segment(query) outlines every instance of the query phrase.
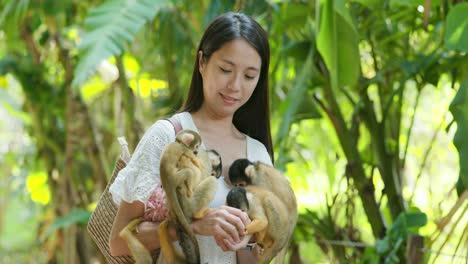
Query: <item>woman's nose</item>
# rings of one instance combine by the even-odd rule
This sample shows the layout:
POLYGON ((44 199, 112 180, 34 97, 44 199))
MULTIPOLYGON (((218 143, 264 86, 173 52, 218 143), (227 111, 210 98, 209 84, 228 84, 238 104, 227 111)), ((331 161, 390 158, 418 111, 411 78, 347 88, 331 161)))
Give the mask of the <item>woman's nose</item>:
POLYGON ((228 86, 231 90, 236 91, 240 90, 240 89, 242 85, 242 81, 241 76, 236 76, 238 75, 234 76, 232 80, 230 82, 228 86))

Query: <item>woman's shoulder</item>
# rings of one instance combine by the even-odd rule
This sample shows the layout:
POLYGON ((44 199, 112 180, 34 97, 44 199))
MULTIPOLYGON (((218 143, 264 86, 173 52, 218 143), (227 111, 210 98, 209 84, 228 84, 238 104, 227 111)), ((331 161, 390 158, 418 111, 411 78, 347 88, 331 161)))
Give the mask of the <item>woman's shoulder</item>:
POLYGON ((248 159, 252 161, 259 161, 264 162, 262 163, 272 164, 272 162, 269 154, 264 144, 258 140, 247 135, 248 155, 248 159))
POLYGON ((187 118, 187 112, 182 112, 172 115, 171 117, 158 119, 158 120, 153 123, 148 129, 146 133, 156 135, 154 134, 163 135, 171 138, 175 136, 174 130, 175 131, 174 125, 180 124, 181 125, 186 122, 187 118))

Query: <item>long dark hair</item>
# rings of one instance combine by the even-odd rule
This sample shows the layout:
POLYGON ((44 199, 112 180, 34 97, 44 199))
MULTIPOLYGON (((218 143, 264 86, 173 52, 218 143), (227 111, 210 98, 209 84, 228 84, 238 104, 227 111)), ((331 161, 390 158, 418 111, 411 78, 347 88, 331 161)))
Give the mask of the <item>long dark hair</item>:
POLYGON ((182 111, 195 112, 201 108, 204 99, 203 92, 203 83, 199 68, 198 52, 202 51, 203 57, 203 61, 208 61, 213 53, 219 49, 227 42, 241 38, 248 42, 258 53, 261 58, 261 66, 259 80, 255 89, 249 100, 235 112, 233 122, 237 129, 253 138, 257 139, 265 145, 272 161, 274 161, 273 149, 270 129, 269 90, 268 78, 270 54, 268 36, 261 26, 253 19, 245 14, 230 12, 221 15, 213 20, 206 30, 200 42, 197 52, 188 96, 181 110, 182 111))

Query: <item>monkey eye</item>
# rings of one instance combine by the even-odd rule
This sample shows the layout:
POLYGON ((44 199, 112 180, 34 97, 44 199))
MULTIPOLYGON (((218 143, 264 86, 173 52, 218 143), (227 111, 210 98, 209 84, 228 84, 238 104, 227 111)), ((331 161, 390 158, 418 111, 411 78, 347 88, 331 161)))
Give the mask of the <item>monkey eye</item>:
POLYGON ((237 185, 237 187, 245 187, 248 185, 244 182, 239 182, 237 185))

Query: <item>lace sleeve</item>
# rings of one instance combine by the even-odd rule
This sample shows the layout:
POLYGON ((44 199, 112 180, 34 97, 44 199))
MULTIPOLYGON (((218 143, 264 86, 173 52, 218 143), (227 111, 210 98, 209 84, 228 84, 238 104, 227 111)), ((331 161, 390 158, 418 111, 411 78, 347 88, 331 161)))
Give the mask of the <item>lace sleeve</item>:
POLYGON ((138 200, 145 204, 151 195, 153 190, 160 184, 159 166, 161 154, 167 144, 175 139, 174 129, 168 121, 160 120, 151 126, 146 132, 138 144, 127 166, 120 171, 109 190, 115 203, 120 204, 122 200, 130 203, 138 200))

